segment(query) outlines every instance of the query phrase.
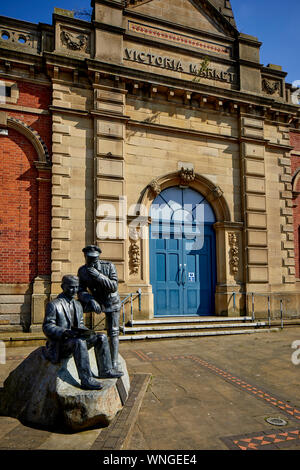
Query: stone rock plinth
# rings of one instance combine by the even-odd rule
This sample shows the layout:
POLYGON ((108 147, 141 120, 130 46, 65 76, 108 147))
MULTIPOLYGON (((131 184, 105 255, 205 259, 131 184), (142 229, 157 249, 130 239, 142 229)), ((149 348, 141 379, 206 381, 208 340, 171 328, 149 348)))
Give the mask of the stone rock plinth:
MULTIPOLYGON (((54 365, 43 356, 44 347, 40 347, 34 351, 14 370, 10 374, 5 381, 0 396, 0 411, 1 415, 17 418, 24 423, 54 429, 64 429, 70 431, 80 431, 84 429, 97 426, 102 427, 107 426, 122 408, 128 396, 130 385, 126 364, 123 358, 119 355, 120 370, 124 371, 124 376, 119 379, 98 379, 103 385, 102 390, 84 390, 80 388, 80 380, 78 376, 76 366, 73 358, 63 360, 59 363, 54 365)), ((97 375, 96 359, 92 348, 89 352, 92 371, 97 375)))

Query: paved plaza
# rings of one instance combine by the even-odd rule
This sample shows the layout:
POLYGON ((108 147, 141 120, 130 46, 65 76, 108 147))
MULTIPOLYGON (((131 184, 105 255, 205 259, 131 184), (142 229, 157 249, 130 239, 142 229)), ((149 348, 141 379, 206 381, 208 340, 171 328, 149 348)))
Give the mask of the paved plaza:
MULTIPOLYGON (((294 341, 300 341, 300 327, 294 327, 271 333, 176 340, 121 342, 121 353, 126 360, 129 373, 134 381, 151 373, 138 414, 131 414, 128 406, 128 416, 134 420, 125 448, 131 450, 267 450, 298 450, 300 442, 300 399, 299 384, 300 364, 296 365, 300 352, 292 348, 294 341), (268 418, 281 418, 281 426, 268 423, 268 418)), ((56 433, 24 426, 16 419, 0 416, 0 450, 112 450, 117 448, 118 439, 124 430, 120 414, 107 429, 93 429, 74 434, 56 433)), ((0 365, 0 387, 8 374, 36 347, 6 348, 6 364, 0 365)))

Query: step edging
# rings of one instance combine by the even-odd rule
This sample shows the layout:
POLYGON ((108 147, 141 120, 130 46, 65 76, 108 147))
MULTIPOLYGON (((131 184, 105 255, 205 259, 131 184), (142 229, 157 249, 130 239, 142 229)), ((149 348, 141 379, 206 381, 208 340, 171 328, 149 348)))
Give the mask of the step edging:
POLYGON ((125 335, 118 338, 123 341, 130 340, 158 339, 180 338, 189 337, 198 337, 213 336, 230 335, 247 334, 268 333, 281 331, 281 328, 268 328, 266 329, 260 329, 262 330, 257 329, 251 330, 252 329, 244 330, 234 330, 216 331, 196 333, 185 333, 155 334, 137 335, 127 336, 125 335))

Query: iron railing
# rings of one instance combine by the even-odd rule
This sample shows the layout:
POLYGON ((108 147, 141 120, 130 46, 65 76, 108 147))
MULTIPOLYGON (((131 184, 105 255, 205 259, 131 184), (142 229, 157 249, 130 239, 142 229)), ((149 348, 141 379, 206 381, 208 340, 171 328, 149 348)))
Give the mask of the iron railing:
MULTIPOLYGON (((255 297, 267 297, 267 315, 269 328, 271 325, 271 297, 275 296, 280 297, 279 301, 280 319, 281 329, 283 329, 284 325, 283 321, 284 303, 283 297, 288 294, 289 295, 291 293, 276 293, 238 292, 218 292, 218 294, 225 295, 232 295, 233 301, 233 308, 235 312, 237 305, 236 300, 237 296, 245 296, 246 300, 245 307, 247 312, 247 304, 248 306, 247 298, 251 297, 251 316, 252 322, 255 322, 255 297)), ((141 312, 141 299, 142 293, 140 288, 138 291, 127 295, 121 300, 123 321, 123 334, 125 334, 125 324, 126 320, 125 309, 125 305, 130 302, 130 322, 133 326, 134 316, 134 301, 138 298, 138 311, 141 312)))
MULTIPOLYGON (((262 293, 252 292, 248 293, 242 292, 220 292, 217 294, 229 295, 233 295, 233 306, 234 312, 236 309, 236 296, 244 295, 246 298, 246 309, 247 307, 247 297, 251 297, 251 302, 252 308, 251 313, 252 321, 255 322, 255 296, 260 297, 267 297, 267 310, 268 322, 269 328, 271 325, 271 296, 283 296, 288 294, 286 292, 285 294, 279 293, 262 293)), ((283 329, 284 324, 283 323, 283 298, 280 298, 280 316, 281 328, 283 329)))
POLYGON ((133 324, 133 304, 134 300, 138 299, 138 310, 141 311, 141 294, 142 296, 141 289, 140 290, 139 288, 137 292, 128 294, 121 302, 122 307, 123 323, 123 334, 125 334, 125 306, 129 301, 130 303, 130 320, 132 326, 133 324))

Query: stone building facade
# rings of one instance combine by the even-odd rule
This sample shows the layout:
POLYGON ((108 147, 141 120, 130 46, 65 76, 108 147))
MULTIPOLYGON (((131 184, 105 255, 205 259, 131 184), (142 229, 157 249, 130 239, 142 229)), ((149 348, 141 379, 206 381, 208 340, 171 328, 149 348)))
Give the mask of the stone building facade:
POLYGON ((254 292, 257 315, 265 315, 268 296, 275 316, 280 296, 285 300, 285 316, 297 316, 300 290, 297 283, 299 275, 299 215, 295 207, 299 145, 299 107, 291 101, 292 86, 285 81, 286 74, 280 66, 260 64, 260 40, 238 32, 229 0, 92 0, 93 14, 91 21, 76 20, 69 11, 55 11, 52 25, 36 24, 0 17, 0 85, 2 100, 0 104, 1 203, 0 260, 0 323, 2 328, 38 328, 43 318, 45 302, 60 291, 60 281, 64 274, 76 273, 83 260, 82 247, 95 242, 102 247, 102 258, 112 260, 118 269, 120 292, 124 295, 142 289, 140 318, 151 318, 156 315, 236 315, 250 309, 254 292), (170 244, 159 228, 155 244, 148 233, 154 233, 152 204, 160 198, 172 209, 171 219, 180 205, 180 196, 195 204, 201 200, 205 238, 201 250, 190 249, 172 235, 170 244))

